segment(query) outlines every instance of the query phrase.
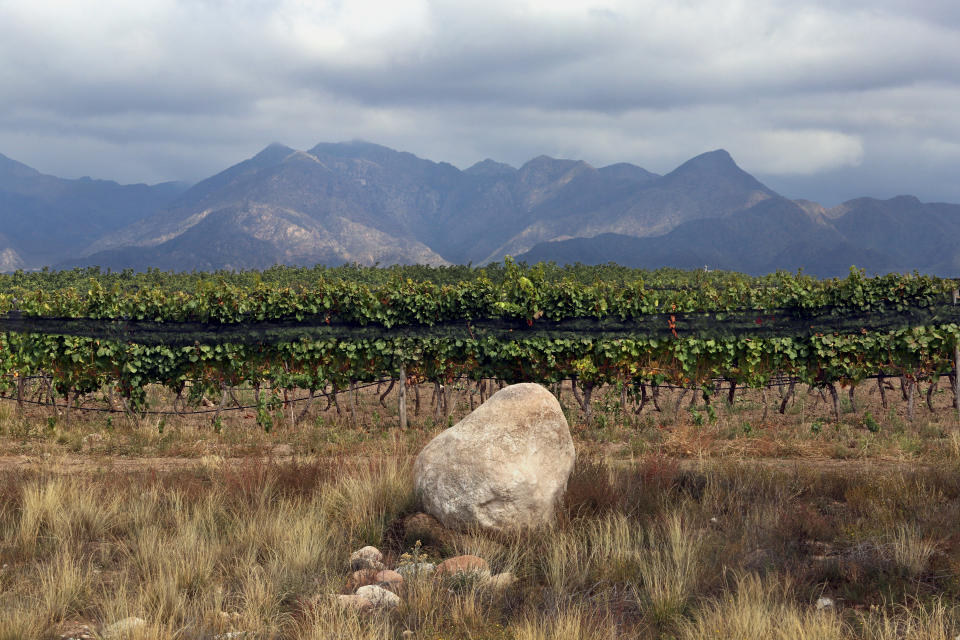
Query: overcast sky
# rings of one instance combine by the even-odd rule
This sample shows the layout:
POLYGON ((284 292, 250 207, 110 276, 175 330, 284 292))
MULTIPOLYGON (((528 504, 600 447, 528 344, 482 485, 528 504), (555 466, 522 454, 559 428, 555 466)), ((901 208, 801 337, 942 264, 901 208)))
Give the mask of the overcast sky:
POLYGON ((625 160, 662 173, 702 151, 725 147, 741 166, 787 196, 812 198, 829 205, 859 195, 885 197, 908 192, 928 201, 960 201, 960 4, 954 0, 735 1, 649 0, 580 2, 576 0, 391 1, 383 0, 0 0, 0 152, 48 173, 70 177, 88 175, 127 182, 201 179, 253 154, 273 140, 304 150, 321 141, 363 139, 466 167, 487 157, 517 165, 539 154, 582 159, 598 166, 625 160))

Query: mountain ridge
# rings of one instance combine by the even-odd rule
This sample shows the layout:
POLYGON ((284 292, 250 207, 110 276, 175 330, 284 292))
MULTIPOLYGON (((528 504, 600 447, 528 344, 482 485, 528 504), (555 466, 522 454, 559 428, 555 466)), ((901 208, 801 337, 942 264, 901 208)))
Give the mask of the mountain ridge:
POLYGON ((935 270, 941 275, 960 275, 960 253, 950 242, 960 231, 960 205, 922 202, 912 195, 889 199, 857 198, 828 209, 812 201, 786 199, 740 168, 727 151, 718 149, 699 154, 662 176, 624 161, 597 168, 581 160, 537 156, 516 167, 487 158, 463 170, 370 142, 356 140, 342 143, 320 143, 305 151, 274 142, 251 156, 193 185, 120 185, 108 181, 66 180, 47 175, 0 154, 0 214, 7 224, 0 240, 0 270, 55 264, 61 267, 93 265, 115 269, 156 267, 175 270, 265 267, 275 263, 488 263, 513 254, 517 259, 568 262, 616 261, 633 266, 672 266, 724 268, 754 273, 801 268, 819 275, 843 275, 852 263, 872 271, 935 270), (43 233, 30 234, 39 210, 45 225, 59 225, 59 239, 41 251, 43 233))

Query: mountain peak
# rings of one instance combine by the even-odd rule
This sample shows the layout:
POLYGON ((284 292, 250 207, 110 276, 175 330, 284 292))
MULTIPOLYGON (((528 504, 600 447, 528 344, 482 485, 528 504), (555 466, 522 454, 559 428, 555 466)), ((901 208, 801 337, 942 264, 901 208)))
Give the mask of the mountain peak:
POLYGON ((706 170, 712 172, 720 170, 740 170, 731 155, 724 149, 717 149, 696 156, 685 162, 676 169, 672 173, 695 170, 700 171, 706 170))
POLYGON ((508 164, 495 161, 489 158, 476 163, 463 172, 470 175, 485 176, 507 175, 515 173, 518 170, 508 164))
POLYGON ((273 142, 267 146, 252 158, 251 160, 258 165, 267 166, 277 164, 291 154, 295 152, 295 150, 278 142, 273 142))
POLYGON ((765 193, 769 195, 776 195, 773 191, 764 185, 751 175, 739 167, 729 153, 723 149, 719 149, 701 154, 687 161, 664 177, 664 183, 674 185, 686 184, 691 185, 700 185, 701 189, 710 185, 715 188, 721 185, 739 190, 756 191, 765 193))
POLYGON ((660 177, 660 176, 636 165, 624 162, 601 167, 598 171, 604 176, 620 180, 635 182, 648 182, 660 177))
POLYGON ((368 158, 382 158, 413 154, 404 153, 382 145, 358 139, 348 141, 333 143, 319 143, 308 151, 311 155, 322 155, 351 158, 363 157, 368 158))

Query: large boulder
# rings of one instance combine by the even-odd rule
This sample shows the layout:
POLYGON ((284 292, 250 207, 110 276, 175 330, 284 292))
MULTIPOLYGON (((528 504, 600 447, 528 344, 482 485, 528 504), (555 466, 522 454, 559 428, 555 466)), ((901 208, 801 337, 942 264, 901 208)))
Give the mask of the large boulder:
POLYGON ((438 435, 418 455, 414 467, 415 487, 426 512, 435 517, 445 526, 460 528, 476 526, 489 530, 504 531, 540 526, 552 520, 556 504, 563 494, 574 465, 575 451, 569 428, 558 401, 548 390, 538 384, 524 383, 505 387, 457 424, 438 435))

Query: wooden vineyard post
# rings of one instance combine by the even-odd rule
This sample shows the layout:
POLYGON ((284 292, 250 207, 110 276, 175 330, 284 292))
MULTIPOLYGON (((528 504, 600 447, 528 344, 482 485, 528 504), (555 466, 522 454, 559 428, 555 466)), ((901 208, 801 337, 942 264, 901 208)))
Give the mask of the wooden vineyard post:
POLYGON ((399 370, 400 383, 399 388, 399 414, 400 428, 405 431, 407 427, 406 396, 406 382, 405 365, 401 362, 399 370))
MULTIPOLYGON (((955 345, 954 354, 954 374, 952 378, 953 393, 954 397, 953 404, 954 409, 960 409, 960 343, 955 345)), ((956 305, 960 296, 960 291, 954 287, 952 294, 952 303, 956 305)))

